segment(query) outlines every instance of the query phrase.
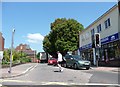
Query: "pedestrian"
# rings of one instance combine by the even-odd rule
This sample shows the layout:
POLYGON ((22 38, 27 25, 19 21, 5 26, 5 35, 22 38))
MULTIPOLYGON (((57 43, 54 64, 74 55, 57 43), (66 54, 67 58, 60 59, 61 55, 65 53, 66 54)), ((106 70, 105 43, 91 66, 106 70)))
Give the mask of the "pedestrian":
POLYGON ((57 52, 58 56, 58 61, 57 59, 58 64, 57 64, 59 68, 59 70, 60 72, 64 70, 63 69, 61 65, 63 60, 62 57, 62 55, 59 51, 57 52))

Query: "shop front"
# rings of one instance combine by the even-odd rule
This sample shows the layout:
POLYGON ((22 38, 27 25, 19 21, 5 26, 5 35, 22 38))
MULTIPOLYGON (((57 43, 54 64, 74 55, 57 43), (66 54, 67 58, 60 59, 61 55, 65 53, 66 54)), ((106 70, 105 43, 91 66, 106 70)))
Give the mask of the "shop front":
MULTIPOLYGON (((98 63, 99 61, 99 66, 120 66, 120 41, 118 33, 111 35, 107 37, 101 39, 101 47, 99 49, 99 56, 98 63)), ((84 58, 91 61, 91 64, 93 64, 93 58, 94 60, 93 56, 93 52, 92 45, 91 43, 86 45, 85 45, 79 48, 81 56, 82 56, 86 57, 84 58)))
POLYGON ((101 39, 101 43, 100 54, 99 65, 110 66, 120 66, 120 41, 118 37, 118 33, 114 34, 103 39, 101 39))
POLYGON ((85 45, 79 48, 80 53, 83 58, 87 60, 91 61, 92 66, 93 64, 93 55, 92 44, 91 43, 86 45, 85 45))

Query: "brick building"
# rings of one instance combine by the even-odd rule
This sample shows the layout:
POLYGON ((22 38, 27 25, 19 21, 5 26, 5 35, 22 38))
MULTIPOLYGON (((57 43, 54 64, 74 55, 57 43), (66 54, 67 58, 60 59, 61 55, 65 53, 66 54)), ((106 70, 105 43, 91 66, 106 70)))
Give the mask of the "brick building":
POLYGON ((21 45, 17 46, 15 50, 18 51, 23 52, 27 54, 27 56, 29 56, 32 60, 33 62, 36 58, 36 51, 31 49, 29 45, 25 44, 19 44, 21 45))
POLYGON ((0 33, 0 51, 3 51, 4 49, 4 39, 1 32, 0 33))

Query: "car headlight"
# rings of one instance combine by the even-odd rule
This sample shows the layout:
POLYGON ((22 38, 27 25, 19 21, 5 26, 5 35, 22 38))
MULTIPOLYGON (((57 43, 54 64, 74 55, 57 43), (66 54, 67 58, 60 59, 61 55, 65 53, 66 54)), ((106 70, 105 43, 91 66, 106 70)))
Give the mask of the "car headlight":
POLYGON ((80 64, 84 64, 84 62, 80 61, 77 62, 80 64))

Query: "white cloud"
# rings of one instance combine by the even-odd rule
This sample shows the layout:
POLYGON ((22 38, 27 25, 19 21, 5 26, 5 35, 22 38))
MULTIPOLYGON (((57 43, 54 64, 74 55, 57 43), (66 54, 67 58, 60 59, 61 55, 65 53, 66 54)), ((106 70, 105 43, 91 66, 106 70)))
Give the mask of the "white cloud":
POLYGON ((39 33, 36 33, 32 34, 28 34, 27 37, 27 41, 30 43, 36 43, 40 44, 41 42, 42 40, 43 42, 44 37, 45 36, 43 36, 39 33))

